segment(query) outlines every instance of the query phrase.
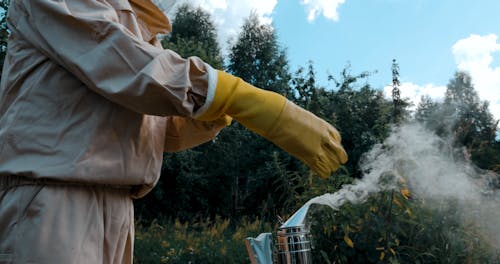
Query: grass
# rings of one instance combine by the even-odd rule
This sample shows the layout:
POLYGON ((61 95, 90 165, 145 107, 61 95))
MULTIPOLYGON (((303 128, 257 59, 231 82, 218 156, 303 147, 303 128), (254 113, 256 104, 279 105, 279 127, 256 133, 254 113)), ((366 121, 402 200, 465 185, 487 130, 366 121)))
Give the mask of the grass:
POLYGON ((155 221, 147 226, 139 224, 136 228, 136 237, 134 263, 250 263, 244 243, 246 237, 250 236, 254 237, 263 232, 268 232, 274 229, 271 225, 258 220, 252 221, 245 219, 238 223, 233 223, 229 220, 217 217, 214 219, 207 219, 190 223, 182 223, 178 220, 174 221, 165 221, 161 223, 155 221))

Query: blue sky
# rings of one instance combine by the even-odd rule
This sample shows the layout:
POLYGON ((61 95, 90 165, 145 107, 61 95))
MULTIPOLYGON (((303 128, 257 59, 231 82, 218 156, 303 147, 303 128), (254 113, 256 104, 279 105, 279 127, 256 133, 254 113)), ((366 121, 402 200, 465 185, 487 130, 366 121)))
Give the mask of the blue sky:
POLYGON ((218 29, 220 42, 224 44, 236 38, 243 20, 252 12, 256 12, 264 23, 272 24, 276 30, 280 41, 287 51, 291 67, 294 71, 300 66, 306 66, 309 60, 313 61, 320 84, 327 85, 327 72, 336 75, 349 63, 353 74, 365 71, 379 71, 370 77, 369 82, 373 87, 386 90, 392 78, 390 68, 393 59, 397 59, 400 66, 402 95, 417 103, 422 95, 426 94, 437 100, 442 99, 446 85, 457 69, 468 71, 473 78, 476 89, 482 99, 490 101, 490 109, 498 120, 500 117, 500 27, 500 0, 179 0, 178 2, 188 1, 205 9, 211 14, 218 29))
POLYGON ((335 21, 319 16, 313 22, 308 21, 302 4, 298 1, 278 1, 272 17, 280 39, 288 49, 288 54, 292 65, 304 65, 309 60, 313 60, 321 77, 326 71, 339 72, 349 60, 354 72, 377 69, 379 74, 373 75, 370 82, 377 86, 383 86, 391 81, 390 65, 393 58, 397 59, 400 64, 402 79, 417 83, 434 83, 438 85, 445 85, 457 69, 451 48, 458 40, 466 38, 472 34, 485 35, 492 33, 500 34, 500 17, 497 13, 500 9, 500 1, 495 0, 348 0, 338 8, 339 20, 335 21))

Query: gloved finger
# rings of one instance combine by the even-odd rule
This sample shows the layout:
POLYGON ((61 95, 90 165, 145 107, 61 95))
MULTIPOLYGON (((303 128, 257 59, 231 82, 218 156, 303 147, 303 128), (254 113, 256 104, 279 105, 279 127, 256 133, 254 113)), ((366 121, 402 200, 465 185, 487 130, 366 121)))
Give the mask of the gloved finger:
POLYGON ((327 154, 327 157, 329 157, 332 163, 337 163, 338 165, 346 163, 348 158, 347 153, 339 142, 332 140, 328 142, 323 144, 323 148, 327 154))
POLYGON ((190 122, 192 123, 195 128, 197 128, 205 130, 215 130, 219 131, 225 127, 229 126, 232 122, 232 118, 228 115, 224 115, 212 121, 202 121, 194 119, 194 120, 190 122))
POLYGON ((321 177, 321 178, 326 179, 330 176, 331 172, 332 172, 328 165, 328 161, 323 157, 322 156, 318 156, 315 160, 313 165, 312 163, 310 166, 310 168, 321 177))
POLYGON ((335 140, 336 141, 340 143, 342 139, 340 134, 337 129, 336 129, 332 126, 330 126, 329 132, 329 136, 335 140))
POLYGON ((222 117, 213 121, 214 122, 219 125, 224 126, 229 126, 231 123, 233 119, 228 115, 223 115, 222 117))
POLYGON ((337 149, 336 153, 339 158, 340 164, 345 164, 348 160, 348 155, 347 153, 340 143, 339 142, 337 146, 336 150, 337 149))
POLYGON ((341 136, 337 129, 333 128, 332 126, 329 132, 330 137, 332 140, 330 143, 332 147, 333 148, 329 148, 331 152, 333 152, 338 158, 339 163, 342 164, 346 163, 348 159, 348 156, 341 144, 341 140, 342 140, 341 136))

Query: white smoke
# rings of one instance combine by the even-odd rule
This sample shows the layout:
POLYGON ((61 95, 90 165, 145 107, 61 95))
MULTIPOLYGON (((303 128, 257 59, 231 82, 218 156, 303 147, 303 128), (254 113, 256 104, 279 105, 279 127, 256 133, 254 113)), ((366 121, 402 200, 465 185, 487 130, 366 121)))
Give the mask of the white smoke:
POLYGON ((365 172, 363 178, 345 186, 337 192, 332 194, 327 194, 311 199, 307 204, 323 204, 337 209, 346 202, 357 203, 363 202, 370 194, 385 190, 394 189, 398 187, 399 178, 403 178, 408 183, 413 197, 420 199, 428 204, 445 207, 449 203, 457 204, 461 211, 456 213, 465 221, 473 222, 476 226, 480 226, 496 244, 500 246, 500 195, 488 187, 488 180, 498 176, 491 172, 482 171, 474 167, 467 159, 467 155, 456 151, 450 147, 450 143, 443 140, 419 124, 407 124, 395 129, 383 144, 377 145, 364 157, 362 168, 365 172))

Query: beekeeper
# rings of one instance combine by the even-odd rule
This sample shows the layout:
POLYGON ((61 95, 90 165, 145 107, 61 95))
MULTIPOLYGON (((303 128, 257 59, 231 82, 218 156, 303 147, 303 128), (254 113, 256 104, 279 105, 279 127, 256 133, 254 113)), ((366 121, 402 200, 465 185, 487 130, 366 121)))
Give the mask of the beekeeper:
POLYGON ((131 263, 134 235, 132 199, 142 197, 155 186, 159 178, 163 152, 184 150, 210 140, 233 119, 279 146, 304 162, 321 177, 326 177, 347 159, 339 133, 332 126, 277 94, 254 87, 239 78, 213 68, 196 57, 184 59, 172 51, 162 49, 155 35, 171 31, 168 19, 150 0, 11 0, 7 22, 11 32, 0 90, 0 263, 131 263))

